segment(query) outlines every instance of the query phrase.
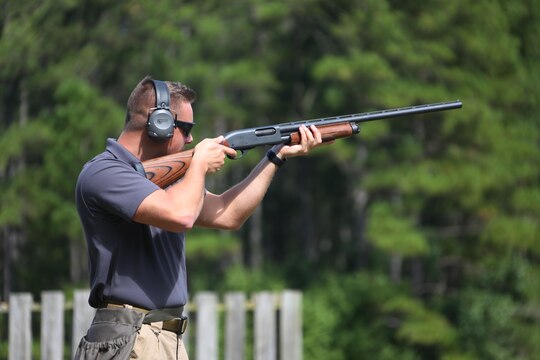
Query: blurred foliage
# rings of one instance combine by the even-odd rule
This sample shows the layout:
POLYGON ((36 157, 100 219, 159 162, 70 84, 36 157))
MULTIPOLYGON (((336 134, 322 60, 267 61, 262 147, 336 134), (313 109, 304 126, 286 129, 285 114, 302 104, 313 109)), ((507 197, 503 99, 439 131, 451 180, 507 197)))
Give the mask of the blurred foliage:
MULTIPOLYGON (((71 288, 86 281, 84 241, 74 205, 73 187, 83 163, 103 150, 106 137, 116 137, 123 125, 125 103, 133 86, 145 75, 184 82, 197 90, 195 138, 213 137, 238 128, 458 99, 465 104, 461 110, 363 124, 360 135, 317 150, 311 156, 289 161, 276 176, 260 211, 237 234, 199 230, 188 234, 187 247, 190 290, 249 291, 294 287, 304 290, 304 356, 310 359, 534 359, 540 357, 540 257, 540 118, 540 3, 532 0, 427 1, 365 0, 226 1, 63 1, 7 0, 0 3, 0 225, 2 269, 2 300, 8 291, 39 291, 52 288, 71 288)), ((265 152, 256 150, 207 179, 209 190, 219 192, 244 178, 265 152)))

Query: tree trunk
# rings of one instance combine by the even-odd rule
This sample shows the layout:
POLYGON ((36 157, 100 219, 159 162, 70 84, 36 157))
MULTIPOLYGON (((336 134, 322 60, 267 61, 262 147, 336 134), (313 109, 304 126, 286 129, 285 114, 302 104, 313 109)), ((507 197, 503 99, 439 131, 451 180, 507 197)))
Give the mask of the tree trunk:
MULTIPOLYGON (((24 234, 22 230, 25 228, 24 223, 25 205, 20 206, 22 210, 19 215, 21 219, 20 228, 12 225, 6 224, 3 230, 4 244, 4 253, 5 259, 4 263, 3 276, 4 284, 2 289, 4 298, 7 300, 12 289, 12 281, 13 273, 12 264, 16 261, 18 248, 24 239, 24 234)), ((28 122, 28 92, 23 79, 20 83, 19 102, 19 114, 17 127, 22 130, 28 122)), ((8 163, 5 175, 9 181, 16 178, 25 169, 26 161, 23 149, 19 156, 13 162, 8 163)), ((20 200, 24 202, 25 199, 20 200)))
POLYGON ((250 268, 255 269, 261 268, 263 260, 263 243, 262 216, 263 212, 262 210, 262 206, 258 206, 254 213, 252 215, 249 222, 249 255, 248 260, 250 268))
POLYGON ((412 292, 417 296, 421 296, 423 291, 424 271, 423 264, 421 258, 413 258, 411 264, 412 289, 412 292))
POLYGON ((84 242, 83 242, 78 239, 73 239, 70 243, 70 253, 69 251, 70 259, 70 278, 71 282, 75 283, 79 283, 87 280, 88 266, 87 259, 84 242))
POLYGON ((397 283, 401 282, 402 274, 402 267, 403 259, 401 255, 397 254, 393 254, 390 259, 390 277, 392 281, 392 282, 397 283))

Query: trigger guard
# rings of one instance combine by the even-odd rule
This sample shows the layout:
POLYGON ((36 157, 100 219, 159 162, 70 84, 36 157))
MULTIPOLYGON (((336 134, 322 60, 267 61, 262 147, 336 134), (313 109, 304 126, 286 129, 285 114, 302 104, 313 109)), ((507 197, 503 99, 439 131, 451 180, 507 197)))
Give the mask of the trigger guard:
POLYGON ((247 152, 247 150, 237 150, 237 153, 235 157, 230 157, 232 156, 227 155, 228 158, 232 160, 237 160, 242 158, 247 152))

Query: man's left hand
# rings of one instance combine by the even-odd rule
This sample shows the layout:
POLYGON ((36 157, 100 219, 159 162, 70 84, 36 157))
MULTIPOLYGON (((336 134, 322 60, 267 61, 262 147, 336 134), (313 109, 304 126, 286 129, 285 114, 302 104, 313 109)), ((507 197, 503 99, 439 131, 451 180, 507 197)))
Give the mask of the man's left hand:
POLYGON ((306 155, 313 149, 319 146, 323 143, 321 134, 319 130, 312 124, 309 128, 302 124, 299 129, 301 140, 299 144, 291 145, 275 145, 273 150, 277 155, 280 159, 285 159, 298 156, 302 156, 306 155))

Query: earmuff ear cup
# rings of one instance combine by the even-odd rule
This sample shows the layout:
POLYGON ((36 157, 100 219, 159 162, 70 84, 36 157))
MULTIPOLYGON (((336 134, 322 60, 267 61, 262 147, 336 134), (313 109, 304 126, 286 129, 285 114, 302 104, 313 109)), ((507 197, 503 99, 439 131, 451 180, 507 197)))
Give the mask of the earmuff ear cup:
POLYGON ((174 122, 173 117, 170 111, 165 109, 155 109, 150 115, 148 119, 147 126, 147 131, 148 135, 152 138, 159 139, 167 139, 172 137, 174 132, 174 122))
POLYGON ((152 80, 156 94, 156 106, 149 115, 147 123, 147 133, 149 137, 159 140, 165 140, 171 138, 174 133, 174 117, 170 110, 170 99, 168 87, 165 82, 157 80, 152 80))

